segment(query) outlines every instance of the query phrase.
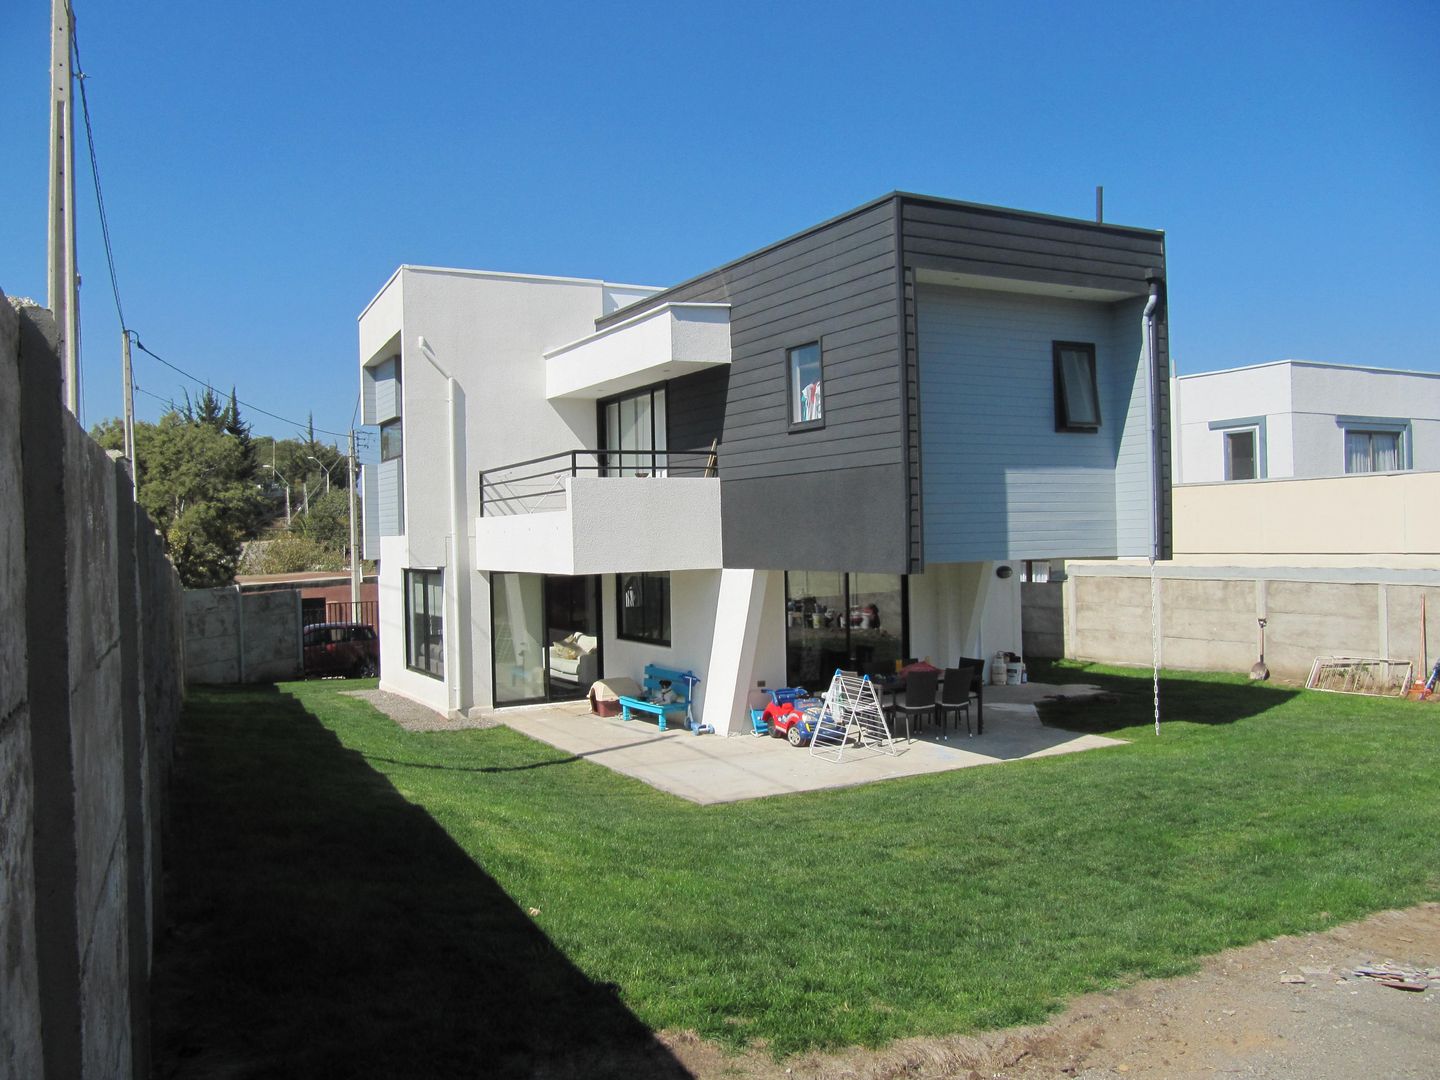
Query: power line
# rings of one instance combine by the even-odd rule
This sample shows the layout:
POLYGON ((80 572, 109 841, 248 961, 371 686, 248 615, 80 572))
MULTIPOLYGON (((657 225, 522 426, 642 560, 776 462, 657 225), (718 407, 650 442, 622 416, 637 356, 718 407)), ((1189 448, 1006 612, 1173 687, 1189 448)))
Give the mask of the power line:
POLYGON ((72 18, 70 40, 74 56, 74 75, 79 86, 82 109, 103 244, 105 251, 114 300, 122 331, 127 328, 123 311, 107 214, 98 169, 98 163, 86 88, 86 75, 83 70, 77 36, 72 18))
MULTIPOLYGON (((213 391, 213 384, 197 377, 165 359, 146 347, 137 336, 133 339, 136 347, 162 364, 200 386, 213 391)), ((303 423, 267 410, 237 397, 237 404, 243 405, 248 409, 298 428, 307 427, 307 423, 303 423)), ((348 438, 348 433, 334 431, 314 426, 315 432, 331 435, 338 438, 348 438)))

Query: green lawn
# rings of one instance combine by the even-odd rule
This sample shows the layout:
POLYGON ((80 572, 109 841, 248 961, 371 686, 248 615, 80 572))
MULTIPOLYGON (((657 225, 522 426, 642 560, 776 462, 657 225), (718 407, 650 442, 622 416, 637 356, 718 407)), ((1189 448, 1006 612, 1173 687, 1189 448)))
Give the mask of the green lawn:
POLYGON ((1124 747, 732 805, 700 808, 506 730, 410 735, 329 681, 193 693, 187 705, 175 789, 169 933, 158 964, 159 1049, 173 1076, 217 1055, 298 1067, 315 1049, 313 1031, 330 1031, 329 1074, 468 1075, 483 1051, 494 1072, 596 1075, 667 1067, 645 1029, 690 1028, 726 1044, 764 1043, 776 1054, 1037 1021, 1072 995, 1142 977, 1188 971, 1203 954, 1277 934, 1318 929, 1380 909, 1440 897, 1440 707, 1296 691, 1227 677, 1172 673, 1164 680, 1163 734, 1151 731, 1149 674, 1070 666, 1053 678, 1103 682, 1119 701, 1049 708, 1046 721, 1133 740, 1124 747), (384 1057, 395 1039, 410 1047, 403 1060, 384 1057))

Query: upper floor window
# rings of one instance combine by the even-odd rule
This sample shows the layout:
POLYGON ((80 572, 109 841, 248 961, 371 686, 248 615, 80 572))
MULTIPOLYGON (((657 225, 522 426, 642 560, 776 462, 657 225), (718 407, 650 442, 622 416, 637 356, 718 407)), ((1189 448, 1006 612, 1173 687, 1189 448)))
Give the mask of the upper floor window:
POLYGON ((403 439, 402 420, 397 418, 380 425, 381 461, 387 461, 401 458, 403 451, 403 439))
POLYGON ((661 385, 603 403, 604 450, 609 451, 605 461, 604 476, 664 476, 667 465, 667 427, 666 388, 661 385))
POLYGON ((823 426, 822 358, 820 342, 813 342, 787 350, 787 363, 789 375, 790 419, 791 426, 823 426))
POLYGON ((1257 478, 1256 429, 1250 428, 1224 433, 1225 453, 1225 480, 1251 480, 1257 478))
POLYGON ((1401 452, 1401 433, 1396 431, 1373 431, 1347 428, 1345 432, 1345 470, 1346 474, 1396 471, 1404 468, 1401 452))
POLYGON ((1052 343, 1055 395, 1056 431, 1089 432, 1099 431, 1101 420, 1096 372, 1095 344, 1057 341, 1052 343))

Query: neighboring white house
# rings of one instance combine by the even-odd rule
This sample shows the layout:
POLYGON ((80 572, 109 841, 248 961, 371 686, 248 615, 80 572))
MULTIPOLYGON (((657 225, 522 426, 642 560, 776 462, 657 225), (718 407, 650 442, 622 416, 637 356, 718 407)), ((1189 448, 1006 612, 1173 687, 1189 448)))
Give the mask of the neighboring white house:
POLYGON ((1440 374, 1294 360, 1282 361, 1183 376, 1174 379, 1172 425, 1176 435, 1174 478, 1177 484, 1337 476, 1358 473, 1440 469, 1440 374))
POLYGON ((745 730, 745 697, 758 683, 822 685, 837 666, 885 673, 906 657, 929 657, 940 667, 1021 647, 1018 560, 1169 553, 1168 388, 1163 233, 895 193, 667 290, 593 280, 401 266, 359 317, 359 356, 365 423, 380 426, 381 461, 364 469, 367 557, 379 558, 382 686, 450 713, 582 697, 597 676, 639 676, 647 662, 698 673, 699 716, 723 734, 745 730))

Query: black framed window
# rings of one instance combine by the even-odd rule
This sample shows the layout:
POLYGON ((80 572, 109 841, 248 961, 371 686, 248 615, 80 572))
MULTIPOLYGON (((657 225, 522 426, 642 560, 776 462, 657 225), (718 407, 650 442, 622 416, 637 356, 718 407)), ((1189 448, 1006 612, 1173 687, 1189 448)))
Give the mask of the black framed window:
POLYGON ((406 664, 409 669, 440 679, 444 678, 443 637, 443 572, 439 570, 405 570, 405 608, 406 664))
POLYGON ((1056 431, 1090 432, 1099 431, 1101 419, 1096 370, 1096 356, 1094 343, 1054 341, 1052 346, 1055 392, 1056 431))
POLYGON ((667 647, 671 644, 670 588, 670 576, 668 572, 620 574, 616 576, 617 625, 617 638, 667 647))
POLYGON ((787 365, 789 385, 789 417, 791 428, 824 426, 823 400, 823 366, 821 345, 818 341, 787 349, 787 365))
POLYGON ((403 433, 402 420, 398 418, 380 424, 381 460, 386 461, 397 459, 401 457, 403 452, 403 433))
POLYGON ((665 453, 668 444, 667 391, 664 383, 640 391, 600 402, 600 422, 603 435, 602 449, 612 452, 606 456, 603 476, 665 476, 668 462, 665 453))

